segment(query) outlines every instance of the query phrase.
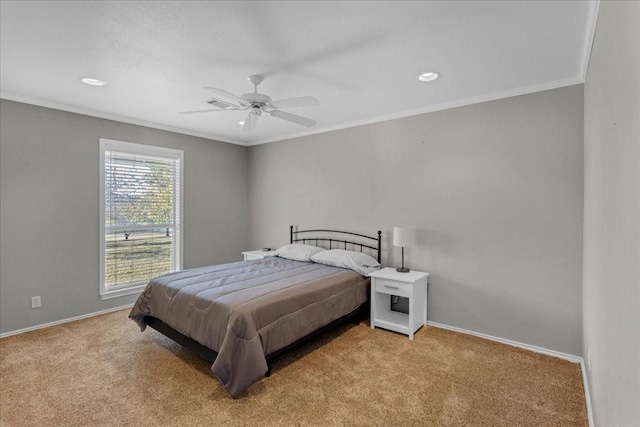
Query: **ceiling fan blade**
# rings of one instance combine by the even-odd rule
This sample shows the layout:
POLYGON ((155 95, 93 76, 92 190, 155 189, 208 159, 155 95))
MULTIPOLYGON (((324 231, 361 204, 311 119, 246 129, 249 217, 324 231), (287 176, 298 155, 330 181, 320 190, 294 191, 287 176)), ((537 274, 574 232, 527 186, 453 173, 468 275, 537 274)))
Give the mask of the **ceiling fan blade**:
POLYGON ((230 105, 237 107, 244 107, 248 103, 243 99, 233 94, 221 89, 208 87, 204 88, 215 93, 219 96, 223 98, 221 101, 230 105))
POLYGON ((270 112, 270 115, 275 117, 295 123, 307 127, 311 127, 318 123, 314 120, 306 118, 301 116, 295 115, 290 113, 276 110, 270 112))
POLYGON ((222 109, 226 109, 230 107, 235 107, 227 102, 222 101, 215 98, 211 98, 210 100, 206 101, 206 103, 212 106, 222 109))
POLYGON ((269 102, 275 108, 305 107, 310 106, 315 106, 320 104, 316 98, 309 96, 294 98, 280 100, 269 102))
POLYGON ((177 114, 190 114, 203 113, 210 112, 227 111, 238 110, 234 108, 232 109, 212 109, 200 110, 188 111, 180 112, 177 114))
POLYGON ((244 122, 243 129, 245 131, 250 131, 254 130, 259 116, 252 113, 249 113, 246 118, 244 122))

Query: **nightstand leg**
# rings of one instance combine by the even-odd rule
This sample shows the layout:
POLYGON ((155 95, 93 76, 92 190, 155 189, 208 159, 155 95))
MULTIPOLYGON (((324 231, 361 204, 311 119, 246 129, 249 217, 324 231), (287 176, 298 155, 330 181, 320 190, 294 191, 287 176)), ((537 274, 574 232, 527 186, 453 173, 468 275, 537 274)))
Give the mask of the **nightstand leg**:
MULTIPOLYGON (((409 299, 409 310, 408 317, 409 335, 409 339, 412 340, 414 339, 414 321, 416 313, 415 310, 414 304, 415 298, 413 294, 409 299)), ((414 291, 415 293, 415 288, 414 291)))
POLYGON ((428 299, 428 278, 425 278, 424 285, 424 296, 425 294, 424 303, 424 308, 423 325, 427 326, 427 319, 428 299))
POLYGON ((372 280, 371 293, 370 314, 370 327, 375 330, 374 319, 376 318, 375 315, 376 311, 375 306, 376 306, 375 299, 375 292, 372 280))

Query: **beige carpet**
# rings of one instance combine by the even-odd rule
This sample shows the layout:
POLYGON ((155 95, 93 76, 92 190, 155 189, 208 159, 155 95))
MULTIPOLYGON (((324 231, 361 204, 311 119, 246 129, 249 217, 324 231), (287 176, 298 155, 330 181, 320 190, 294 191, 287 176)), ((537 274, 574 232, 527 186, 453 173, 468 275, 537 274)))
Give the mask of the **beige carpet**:
POLYGON ((277 361, 271 378, 264 378, 237 399, 231 399, 210 371, 207 364, 160 334, 150 329, 143 333, 127 318, 128 310, 114 313, 36 331, 0 340, 0 426, 225 426, 244 425, 259 426, 282 425, 313 426, 373 425, 384 426, 587 426, 586 409, 579 365, 489 341, 432 327, 423 327, 412 342, 404 336, 379 329, 373 330, 366 324, 344 326, 277 361))

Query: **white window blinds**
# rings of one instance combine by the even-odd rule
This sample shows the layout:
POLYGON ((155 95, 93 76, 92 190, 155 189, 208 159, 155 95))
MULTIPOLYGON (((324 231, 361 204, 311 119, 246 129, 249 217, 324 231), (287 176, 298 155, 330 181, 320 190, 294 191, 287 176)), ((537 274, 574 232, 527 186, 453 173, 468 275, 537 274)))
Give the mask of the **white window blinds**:
POLYGON ((101 295, 117 292, 121 296, 123 290, 140 287, 153 277, 181 269, 181 201, 182 151, 101 139, 102 169, 101 177, 103 205, 101 222, 103 226, 102 239, 102 274, 101 295))

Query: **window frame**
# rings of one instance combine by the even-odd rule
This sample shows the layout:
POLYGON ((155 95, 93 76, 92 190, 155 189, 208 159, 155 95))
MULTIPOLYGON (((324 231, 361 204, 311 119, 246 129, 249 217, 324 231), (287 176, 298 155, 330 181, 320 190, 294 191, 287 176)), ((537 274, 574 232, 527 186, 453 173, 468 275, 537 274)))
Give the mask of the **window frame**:
POLYGON ((105 151, 118 151, 134 155, 143 155, 168 158, 177 161, 176 188, 177 197, 175 202, 174 217, 176 241, 174 241, 174 271, 183 270, 183 238, 184 194, 184 151, 180 150, 143 144, 133 143, 108 139, 100 138, 99 143, 100 160, 99 169, 99 220, 100 224, 99 294, 101 299, 105 300, 133 294, 140 294, 148 282, 144 281, 112 286, 107 289, 105 283, 105 246, 106 242, 105 209, 105 151))

